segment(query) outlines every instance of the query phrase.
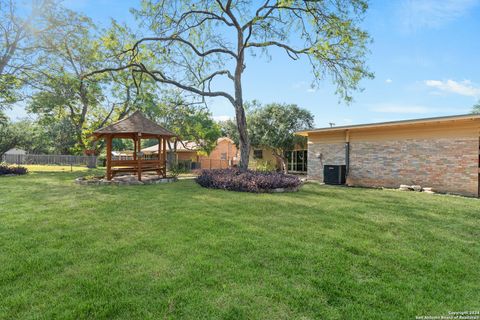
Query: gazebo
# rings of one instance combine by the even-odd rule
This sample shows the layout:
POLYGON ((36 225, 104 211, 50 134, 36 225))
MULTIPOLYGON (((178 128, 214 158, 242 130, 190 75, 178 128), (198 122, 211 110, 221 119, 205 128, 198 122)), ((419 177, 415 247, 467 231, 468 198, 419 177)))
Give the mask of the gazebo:
POLYGON ((105 139, 106 143, 106 161, 107 169, 106 176, 107 180, 111 180, 116 173, 133 173, 138 175, 138 180, 142 180, 142 172, 152 171, 163 177, 166 177, 166 162, 167 154, 166 141, 177 135, 164 128, 147 118, 138 110, 128 117, 103 128, 94 131, 93 135, 96 140, 105 139), (112 160, 112 140, 115 138, 132 139, 134 143, 133 159, 129 160, 112 160), (145 159, 141 151, 141 139, 158 139, 158 159, 145 159))

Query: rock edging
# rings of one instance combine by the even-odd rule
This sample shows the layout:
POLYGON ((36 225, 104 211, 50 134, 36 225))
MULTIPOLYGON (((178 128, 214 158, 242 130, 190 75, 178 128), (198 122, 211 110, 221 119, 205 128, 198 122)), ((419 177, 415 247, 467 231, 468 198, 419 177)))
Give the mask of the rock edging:
POLYGON ((104 178, 97 178, 89 179, 84 177, 80 177, 75 179, 75 183, 82 185, 146 185, 155 184, 172 183, 178 181, 177 177, 157 178, 151 178, 140 181, 138 179, 129 177, 128 178, 122 177, 115 178, 109 181, 104 178))
POLYGON ((401 184, 398 190, 403 191, 412 191, 428 193, 433 194, 435 193, 434 189, 430 187, 423 187, 419 185, 407 185, 401 184))

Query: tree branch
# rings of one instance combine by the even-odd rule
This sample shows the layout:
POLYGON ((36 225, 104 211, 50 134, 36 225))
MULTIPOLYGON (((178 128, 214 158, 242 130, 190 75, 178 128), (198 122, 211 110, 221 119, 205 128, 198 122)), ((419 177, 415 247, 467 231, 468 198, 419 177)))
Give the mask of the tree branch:
POLYGON ((234 26, 234 24, 230 22, 226 19, 223 17, 216 14, 212 12, 200 10, 193 10, 183 13, 177 22, 178 25, 190 15, 199 14, 203 14, 208 16, 216 20, 223 21, 226 25, 230 26, 234 26))
POLYGON ((247 47, 258 47, 262 48, 272 46, 276 46, 285 49, 285 50, 290 57, 294 60, 298 60, 299 59, 298 55, 309 53, 307 52, 313 48, 309 47, 300 49, 295 49, 283 43, 282 43, 275 41, 265 41, 267 42, 255 43, 256 42, 248 43, 244 46, 247 47))
POLYGON ((170 84, 178 88, 200 95, 204 97, 223 97, 229 100, 233 104, 235 103, 235 99, 229 94, 223 91, 219 91, 209 92, 201 90, 192 86, 182 84, 174 80, 166 78, 164 74, 160 71, 151 71, 146 68, 146 66, 141 63, 131 63, 126 65, 115 68, 106 68, 94 71, 89 73, 82 76, 82 78, 86 78, 92 76, 96 74, 101 74, 107 72, 113 72, 131 69, 135 72, 141 72, 146 74, 156 81, 161 83, 170 84))
POLYGON ((201 84, 207 81, 212 80, 215 76, 220 75, 226 75, 232 80, 234 80, 234 78, 232 74, 231 74, 229 70, 221 70, 213 73, 207 77, 206 77, 200 81, 200 85, 201 84))
POLYGON ((237 59, 237 56, 233 51, 222 48, 216 48, 208 50, 204 52, 200 52, 191 42, 180 37, 174 35, 167 37, 146 37, 141 39, 137 41, 131 49, 126 50, 121 53, 122 54, 129 52, 138 50, 139 45, 144 42, 149 41, 178 41, 183 43, 189 46, 198 56, 203 57, 215 53, 223 53, 228 54, 237 59))

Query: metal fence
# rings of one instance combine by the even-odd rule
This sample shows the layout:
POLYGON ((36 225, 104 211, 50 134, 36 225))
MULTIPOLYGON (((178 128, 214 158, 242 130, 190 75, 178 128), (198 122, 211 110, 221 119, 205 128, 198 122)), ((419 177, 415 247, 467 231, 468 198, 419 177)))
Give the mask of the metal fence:
POLYGON ((97 160, 96 156, 65 155, 48 155, 26 154, 3 154, 1 161, 11 164, 28 164, 51 165, 85 165, 89 167, 96 167, 97 160))

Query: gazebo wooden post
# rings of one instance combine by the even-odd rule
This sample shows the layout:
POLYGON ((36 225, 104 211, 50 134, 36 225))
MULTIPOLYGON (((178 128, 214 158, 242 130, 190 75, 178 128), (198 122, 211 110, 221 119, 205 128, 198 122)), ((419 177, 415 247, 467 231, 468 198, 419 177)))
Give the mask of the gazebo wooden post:
POLYGON ((107 167, 107 180, 111 180, 112 179, 111 164, 112 159, 111 155, 112 149, 112 137, 111 135, 107 135, 106 137, 107 149, 106 151, 107 155, 106 159, 107 167))
POLYGON ((133 137, 134 149, 133 156, 133 160, 135 160, 136 162, 137 158, 137 139, 135 134, 133 137))
MULTIPOLYGON (((137 161, 137 170, 138 180, 141 181, 142 166, 141 159, 142 158, 137 155, 136 155, 137 161)), ((135 154, 139 153, 141 149, 141 137, 139 132, 138 135, 136 138, 136 150, 135 154)))
POLYGON ((166 148, 166 137, 162 137, 163 143, 163 147, 162 145, 163 151, 163 162, 162 164, 164 168, 163 176, 166 177, 166 173, 167 169, 166 164, 166 159, 167 155, 166 148))
POLYGON ((162 174, 161 166, 162 162, 162 152, 161 154, 162 137, 160 136, 157 137, 158 143, 158 164, 159 170, 157 172, 159 176, 162 174))

